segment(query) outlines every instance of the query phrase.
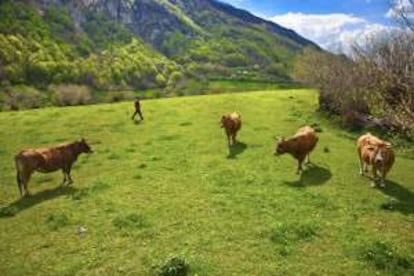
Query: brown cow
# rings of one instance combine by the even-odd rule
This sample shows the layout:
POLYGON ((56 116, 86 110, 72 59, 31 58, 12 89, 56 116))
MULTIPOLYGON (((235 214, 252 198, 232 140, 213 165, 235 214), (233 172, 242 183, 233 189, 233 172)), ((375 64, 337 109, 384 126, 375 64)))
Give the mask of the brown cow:
POLYGON ((286 153, 290 153, 294 158, 298 160, 297 174, 300 174, 302 171, 302 165, 303 161, 307 158, 307 162, 305 163, 310 163, 310 154, 313 150, 318 142, 318 138, 316 135, 315 131, 312 127, 308 126, 304 126, 298 130, 294 136, 288 139, 281 138, 277 141, 275 155, 280 155, 286 153))
POLYGON ((33 149, 27 149, 23 150, 15 156, 15 161, 17 173, 17 182, 21 197, 23 194, 22 188, 24 188, 25 195, 29 195, 28 185, 31 175, 34 171, 45 173, 51 172, 62 169, 64 177, 62 185, 66 183, 69 185, 73 183, 73 181, 70 175, 71 171, 71 167, 81 153, 93 153, 92 149, 84 139, 75 142, 62 144, 52 147, 33 149))
POLYGON ((234 145, 236 142, 236 136, 238 131, 240 130, 242 123, 240 114, 236 112, 227 115, 223 115, 221 119, 221 128, 224 128, 227 136, 229 146, 234 145))
POLYGON ((357 142, 357 147, 358 155, 360 163, 360 174, 362 175, 368 172, 368 166, 372 166, 372 176, 373 178, 372 187, 376 187, 376 181, 379 181, 380 186, 383 187, 385 186, 385 180, 386 176, 392 167, 395 160, 395 156, 390 143, 382 140, 379 138, 369 133, 367 133, 359 138, 357 142))

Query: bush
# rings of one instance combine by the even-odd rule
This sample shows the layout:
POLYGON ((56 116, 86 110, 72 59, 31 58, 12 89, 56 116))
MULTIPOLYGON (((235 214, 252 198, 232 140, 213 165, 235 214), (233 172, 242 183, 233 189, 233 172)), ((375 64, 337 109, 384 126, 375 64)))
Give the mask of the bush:
POLYGON ((115 218, 112 222, 113 225, 120 230, 124 229, 128 229, 141 228, 147 225, 145 219, 142 215, 134 213, 132 213, 124 217, 119 217, 115 218))
POLYGON ((410 270, 413 266, 411 260, 405 257, 400 255, 389 245, 383 242, 378 242, 378 241, 362 248, 361 249, 361 255, 363 259, 374 266, 378 269, 388 271, 392 275, 403 275, 405 271, 410 270))
POLYGON ((69 224, 69 218, 64 214, 51 214, 46 217, 45 222, 48 226, 48 228, 52 230, 56 230, 69 224))
POLYGON ((90 90, 87 86, 73 85, 53 85, 48 88, 52 91, 54 97, 55 103, 62 106, 75 105, 81 105, 88 104, 92 102, 92 95, 90 90))
POLYGON ((188 275, 189 271, 189 265, 183 258, 174 256, 168 257, 165 261, 160 264, 153 267, 153 275, 162 276, 184 276, 188 275))
POLYGON ((5 87, 2 92, 2 96, 0 100, 2 106, 1 109, 10 110, 15 110, 31 108, 38 108, 46 105, 47 99, 47 95, 38 91, 38 90, 32 87, 24 86, 14 86, 10 87, 5 87))

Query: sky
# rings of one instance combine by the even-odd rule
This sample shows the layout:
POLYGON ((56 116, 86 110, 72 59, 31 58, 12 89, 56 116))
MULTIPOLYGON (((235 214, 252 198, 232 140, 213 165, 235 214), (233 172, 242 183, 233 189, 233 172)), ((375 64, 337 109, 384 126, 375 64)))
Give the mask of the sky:
POLYGON ((395 11, 400 8, 409 5, 407 0, 220 0, 239 8, 245 9, 256 15, 279 24, 287 28, 292 29, 301 35, 315 42, 325 49, 338 53, 350 53, 351 46, 356 43, 361 43, 365 38, 392 32, 396 31, 400 26, 396 23, 395 16, 395 11))

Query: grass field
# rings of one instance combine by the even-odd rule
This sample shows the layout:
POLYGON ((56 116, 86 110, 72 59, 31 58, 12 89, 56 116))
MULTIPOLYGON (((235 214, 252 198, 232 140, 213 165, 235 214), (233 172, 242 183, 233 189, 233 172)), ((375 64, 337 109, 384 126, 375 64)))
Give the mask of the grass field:
POLYGON ((370 189, 368 179, 359 176, 355 144, 356 134, 337 129, 315 113, 317 96, 312 90, 278 90, 280 91, 228 94, 143 101, 144 123, 131 122, 132 103, 125 103, 0 113, 0 275, 146 275, 154 271, 153 267, 175 255, 189 264, 191 275, 414 275, 414 156, 397 151, 397 159, 385 189, 370 189), (43 146, 76 139, 82 136, 89 140, 96 153, 81 156, 71 174, 75 182, 71 187, 59 187, 62 177, 61 172, 33 175, 30 186, 33 195, 29 198, 19 199, 15 176, 13 157, 21 148, 43 146), (296 163, 290 156, 274 157, 274 135, 290 136, 303 123, 318 123, 322 130, 317 148, 311 157, 313 164, 300 177, 295 175, 296 163), (238 145, 229 150, 219 122, 221 114, 235 110, 242 113, 243 123, 238 145), (79 226, 88 229, 83 235, 78 233, 79 226))

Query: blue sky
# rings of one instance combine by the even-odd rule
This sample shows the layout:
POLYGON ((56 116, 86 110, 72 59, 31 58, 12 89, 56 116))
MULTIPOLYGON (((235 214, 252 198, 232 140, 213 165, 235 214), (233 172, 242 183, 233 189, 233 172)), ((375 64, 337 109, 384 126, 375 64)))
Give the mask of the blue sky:
POLYGON ((380 22, 389 23, 390 20, 385 16, 390 8, 390 1, 386 0, 221 0, 235 6, 246 9, 255 13, 270 17, 276 14, 284 14, 290 12, 299 12, 309 14, 323 14, 340 13, 351 14, 371 20, 375 22, 380 22))
POLYGON ((254 14, 277 23, 283 26, 294 30, 303 36, 309 38, 323 47, 334 52, 340 52, 349 53, 351 45, 358 43, 366 37, 377 35, 384 33, 395 31, 397 26, 392 18, 392 11, 400 6, 407 5, 408 0, 394 0, 393 5, 391 0, 221 0, 239 8, 246 9, 254 14))

